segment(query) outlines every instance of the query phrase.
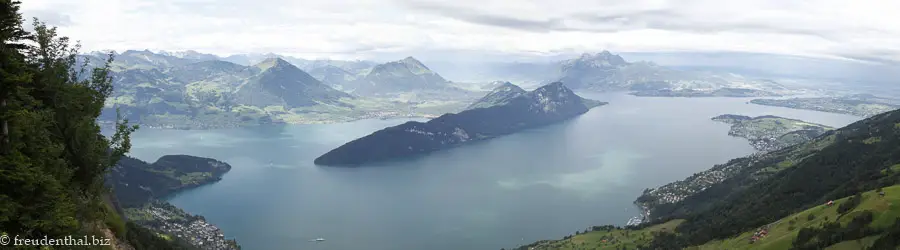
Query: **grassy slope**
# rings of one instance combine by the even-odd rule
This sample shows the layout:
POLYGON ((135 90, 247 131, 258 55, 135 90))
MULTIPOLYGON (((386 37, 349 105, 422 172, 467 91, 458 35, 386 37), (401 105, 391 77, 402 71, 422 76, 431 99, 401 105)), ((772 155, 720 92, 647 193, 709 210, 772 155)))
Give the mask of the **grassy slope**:
POLYGON ((805 127, 821 127, 827 130, 830 130, 834 128, 828 126, 804 121, 800 120, 780 117, 760 117, 742 122, 765 130, 785 130, 790 131, 802 129, 805 127))
MULTIPOLYGON (((723 240, 712 241, 703 245, 687 248, 691 250, 752 249, 776 249, 781 250, 790 248, 794 239, 801 228, 819 226, 826 221, 832 221, 838 218, 845 225, 858 213, 867 209, 874 213, 874 219, 870 226, 876 228, 882 228, 889 227, 896 218, 900 218, 900 185, 883 188, 887 196, 881 197, 873 191, 866 192, 860 205, 839 218, 837 211, 838 206, 850 197, 836 200, 834 206, 821 205, 781 219, 772 223, 768 232, 768 236, 750 245, 749 240, 755 231, 745 232, 738 236, 723 240), (810 215, 814 216, 813 220, 808 220, 810 215)), ((634 249, 649 242, 654 232, 666 231, 670 232, 684 220, 674 220, 665 223, 651 226, 638 230, 628 230, 596 231, 574 236, 568 239, 541 241, 532 246, 534 250, 543 249, 620 249, 624 247, 628 249, 634 249)), ((846 249, 863 249, 877 240, 878 236, 872 236, 863 239, 843 242, 831 246, 827 249, 839 250, 846 249)))
POLYGON ((824 250, 854 250, 865 249, 873 244, 880 236, 869 236, 871 237, 866 237, 857 241, 858 240, 848 241, 842 242, 828 247, 824 250))
POLYGON ((673 220, 665 223, 651 226, 639 230, 615 229, 608 231, 594 231, 574 236, 568 239, 541 241, 530 249, 538 250, 539 249, 619 249, 623 247, 630 249, 634 249, 639 245, 644 245, 650 241, 654 232, 659 232, 664 231, 671 232, 684 220, 673 220))
MULTIPOLYGON (((844 198, 835 201, 835 205, 829 207, 821 205, 787 217, 773 223, 768 236, 752 244, 749 243, 749 238, 753 235, 753 231, 747 232, 729 239, 713 241, 703 245, 691 248, 700 250, 711 249, 786 249, 790 248, 793 240, 801 228, 818 226, 827 220, 831 221, 838 218, 837 207, 849 198, 844 198), (807 220, 810 214, 816 217, 811 220, 807 220), (790 224, 793 219, 793 225, 790 224)), ((869 210, 874 213, 874 219, 870 227, 881 228, 890 226, 896 218, 900 217, 900 185, 884 188, 886 196, 882 198, 873 191, 864 193, 862 203, 857 207, 846 214, 840 217, 840 221, 845 224, 851 220, 858 212, 869 210)), ((849 241, 834 245, 828 249, 860 249, 858 241, 849 241)), ((861 244, 871 244, 878 237, 871 237, 860 240, 861 244)))

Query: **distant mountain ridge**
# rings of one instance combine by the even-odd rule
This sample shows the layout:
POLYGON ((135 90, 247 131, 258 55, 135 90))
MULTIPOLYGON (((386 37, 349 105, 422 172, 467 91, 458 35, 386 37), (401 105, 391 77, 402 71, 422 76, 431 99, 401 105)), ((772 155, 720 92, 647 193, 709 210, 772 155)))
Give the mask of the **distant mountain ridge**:
MULTIPOLYGON (((451 82, 414 57, 379 64, 369 61, 311 60, 275 54, 243 54, 224 57, 194 51, 154 52, 147 50, 130 50, 120 53, 113 52, 116 58, 112 65, 115 87, 101 120, 109 121, 115 118, 115 108, 121 108, 130 120, 154 127, 185 128, 232 127, 276 122, 315 123, 377 117, 429 116, 462 110, 465 106, 506 81, 496 81, 487 85, 451 82), (272 62, 286 62, 281 70, 268 70, 272 62)), ((744 79, 738 76, 710 75, 672 70, 644 62, 629 63, 620 56, 605 51, 597 54, 587 54, 555 64, 567 85, 580 90, 629 91, 642 96, 767 96, 779 91, 778 83, 744 79)), ((93 52, 78 56, 79 63, 86 62, 89 68, 105 63, 105 53, 93 52)), ((521 64, 537 75, 543 74, 538 64, 521 64)), ((535 82, 515 81, 533 88, 535 82)))
POLYGON ((720 96, 739 97, 762 96, 776 96, 780 93, 787 91, 786 87, 771 81, 759 80, 742 78, 734 75, 717 75, 699 72, 682 71, 660 66, 651 62, 628 62, 623 58, 608 51, 603 51, 595 54, 583 53, 580 57, 560 62, 557 79, 570 85, 574 89, 580 89, 604 91, 634 91, 635 95, 650 96, 720 96))
POLYGON ((560 66, 560 77, 558 81, 566 82, 575 89, 588 88, 598 84, 605 84, 609 85, 618 84, 617 82, 610 82, 619 72, 620 68, 630 65, 622 57, 613 54, 608 51, 604 51, 593 55, 588 53, 583 54, 578 58, 561 62, 560 66))
MULTIPOLYGON (((279 122, 277 115, 289 112, 293 108, 326 105, 346 107, 345 101, 352 100, 353 96, 331 88, 297 67, 278 57, 267 58, 250 67, 220 60, 204 60, 210 56, 192 52, 183 54, 165 53, 158 54, 147 51, 127 51, 115 57, 113 66, 118 69, 112 72, 114 91, 100 120, 113 120, 117 108, 122 110, 127 118, 136 122, 158 126, 171 124, 193 128, 222 127, 231 127, 264 123, 279 122), (201 59, 187 59, 179 57, 201 59)), ((98 61, 101 55, 82 55, 81 60, 98 61)))
POLYGON ((354 166, 423 154, 448 148, 474 141, 483 140, 516 132, 523 129, 550 124, 577 116, 605 103, 581 98, 561 83, 555 82, 541 87, 535 90, 508 100, 503 104, 482 108, 470 109, 454 114, 447 114, 426 122, 410 122, 377 131, 367 136, 354 140, 334 149, 315 159, 315 165, 354 166))
POLYGON ((475 102, 469 105, 466 109, 485 108, 493 106, 502 105, 506 104, 515 99, 528 93, 527 91, 518 86, 508 82, 505 82, 494 88, 490 93, 475 102))
MULTIPOLYGON (((111 52, 115 58, 111 65, 115 92, 107 101, 105 109, 100 119, 100 123, 111 123, 115 118, 115 109, 121 109, 127 119, 150 127, 195 129, 236 127, 272 123, 317 123, 372 118, 430 116, 460 110, 480 93, 458 88, 413 57, 382 64, 366 61, 310 60, 274 54, 241 54, 224 58, 194 51, 162 52, 155 53, 149 50, 129 50, 122 53, 111 52)), ((79 65, 86 65, 88 70, 105 64, 108 53, 92 52, 76 56, 79 65)))
POLYGON ((271 58, 259 63, 255 67, 261 70, 259 74, 251 78, 237 89, 236 93, 237 103, 263 107, 270 106, 282 106, 286 108, 315 105, 319 103, 340 104, 340 98, 353 98, 349 95, 325 85, 302 70, 286 61, 279 58, 271 58))
MULTIPOLYGON (((358 95, 370 95, 401 92, 420 91, 440 91, 449 89, 456 91, 460 91, 449 84, 447 80, 413 57, 407 57, 400 60, 381 63, 362 60, 341 60, 319 59, 313 60, 281 55, 272 53, 260 54, 239 54, 222 57, 190 50, 184 51, 162 51, 155 53, 149 50, 128 50, 122 53, 113 52, 116 58, 113 64, 113 71, 121 71, 133 69, 163 69, 182 66, 195 63, 209 61, 223 61, 244 66, 253 66, 275 58, 283 60, 312 75, 318 80, 331 87, 358 95)), ((80 56, 80 60, 86 60, 92 65, 97 66, 103 63, 106 53, 98 52, 91 52, 80 56)))
MULTIPOLYGON (((142 68, 155 67, 171 67, 206 61, 224 61, 233 63, 238 65, 251 66, 272 58, 279 58, 288 62, 305 71, 309 71, 318 67, 333 66, 343 69, 354 74, 358 74, 363 71, 377 64, 376 62, 363 60, 353 60, 307 59, 270 53, 255 53, 237 54, 226 56, 221 56, 189 50, 181 51, 163 51, 155 52, 148 50, 127 50, 120 53, 112 51, 116 58, 114 70, 128 69, 138 67, 142 68)), ((94 51, 85 54, 81 54, 80 59, 89 58, 91 62, 102 63, 102 59, 107 55, 107 52, 94 51)))
POLYGON ((376 65, 369 70, 354 89, 354 94, 366 95, 397 92, 403 92, 427 90, 442 90, 452 88, 448 81, 435 72, 432 71, 420 61, 412 57, 407 57, 401 60, 393 61, 376 65))
POLYGON ((317 79, 333 88, 344 91, 346 87, 353 86, 355 81, 357 81, 357 76, 350 72, 346 70, 336 66, 330 65, 325 65, 318 67, 312 68, 308 73, 317 79))

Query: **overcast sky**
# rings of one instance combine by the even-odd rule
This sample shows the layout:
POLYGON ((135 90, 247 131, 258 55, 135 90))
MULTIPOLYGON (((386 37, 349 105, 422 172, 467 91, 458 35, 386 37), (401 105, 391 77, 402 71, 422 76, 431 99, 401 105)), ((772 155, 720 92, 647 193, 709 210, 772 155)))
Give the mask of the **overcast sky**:
POLYGON ((194 50, 222 55, 237 53, 257 53, 272 52, 310 58, 363 59, 389 54, 453 53, 520 56, 607 51, 618 52, 667 51, 733 51, 828 57, 900 61, 900 0, 526 0, 160 0, 27 0, 21 5, 26 18, 37 17, 60 28, 62 33, 82 42, 84 50, 103 50, 107 49, 194 50))

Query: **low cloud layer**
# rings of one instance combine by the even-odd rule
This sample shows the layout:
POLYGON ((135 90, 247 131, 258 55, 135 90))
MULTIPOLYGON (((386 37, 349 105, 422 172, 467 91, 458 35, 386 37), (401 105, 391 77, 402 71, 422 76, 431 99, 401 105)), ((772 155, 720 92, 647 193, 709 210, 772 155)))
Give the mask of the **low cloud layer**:
POLYGON ((791 1, 775 0, 605 0, 601 1, 573 0, 538 1, 468 0, 439 1, 431 0, 309 0, 305 1, 273 0, 240 1, 236 0, 87 0, 76 3, 66 0, 28 0, 22 6, 27 19, 34 16, 59 27, 62 33, 82 42, 86 50, 108 49, 195 50, 217 54, 274 52, 306 57, 369 58, 387 54, 419 54, 431 51, 477 51, 493 55, 528 56, 606 50, 626 52, 659 51, 738 51, 852 59, 885 62, 900 61, 900 25, 900 17, 889 11, 900 9, 900 2, 891 0, 848 1, 844 0, 791 1))

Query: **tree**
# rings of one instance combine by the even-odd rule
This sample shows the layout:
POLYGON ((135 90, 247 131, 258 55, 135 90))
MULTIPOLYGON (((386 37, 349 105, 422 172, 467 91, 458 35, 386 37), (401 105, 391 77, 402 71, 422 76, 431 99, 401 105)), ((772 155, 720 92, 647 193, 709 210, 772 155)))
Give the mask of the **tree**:
POLYGON ((11 115, 8 108, 11 96, 17 88, 22 86, 27 81, 28 76, 21 51, 27 47, 22 43, 28 39, 29 35, 22 27, 22 19, 19 13, 19 1, 0 0, 0 58, 4 62, 0 67, 0 147, 1 153, 8 153, 9 135, 9 122, 11 115))
POLYGON ((109 210, 101 199, 108 193, 103 184, 105 174, 130 148, 130 135, 137 127, 128 125, 127 119, 116 121, 116 132, 110 139, 100 134, 100 128, 95 122, 112 90, 109 68, 112 55, 102 67, 91 69, 88 77, 84 77, 87 71, 86 65, 75 65, 78 46, 70 47, 68 38, 58 36, 55 29, 35 20, 33 34, 23 31, 18 1, 0 0, 0 61, 0 73, 2 84, 0 88, 0 119, 3 129, 2 151, 0 155, 0 231, 18 234, 24 237, 61 236, 95 233, 99 222, 103 220, 109 210))

